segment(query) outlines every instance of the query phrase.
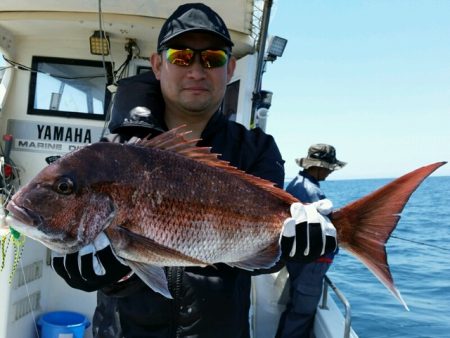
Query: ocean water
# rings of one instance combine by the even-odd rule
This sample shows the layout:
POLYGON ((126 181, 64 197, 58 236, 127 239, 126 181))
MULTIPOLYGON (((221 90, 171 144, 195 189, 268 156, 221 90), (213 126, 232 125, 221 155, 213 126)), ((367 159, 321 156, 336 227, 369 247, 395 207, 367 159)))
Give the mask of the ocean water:
MULTIPOLYGON (((402 217, 387 244, 388 261, 395 282, 410 310, 409 313, 372 274, 365 266, 348 253, 341 249, 328 273, 333 282, 342 290, 352 306, 352 326, 360 338, 397 337, 419 338, 432 337, 450 337, 450 177, 433 176, 426 179, 412 196, 402 213, 402 217)), ((373 191, 392 180, 390 179, 324 181, 321 186, 327 197, 331 199, 336 207, 342 206, 373 191)))

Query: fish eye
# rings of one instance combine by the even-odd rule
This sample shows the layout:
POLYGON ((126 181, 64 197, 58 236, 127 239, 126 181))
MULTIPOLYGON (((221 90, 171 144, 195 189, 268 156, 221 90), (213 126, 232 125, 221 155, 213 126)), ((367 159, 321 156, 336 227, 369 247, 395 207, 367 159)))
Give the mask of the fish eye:
POLYGON ((74 190, 74 185, 73 181, 69 178, 67 177, 63 177, 56 181, 54 185, 54 190, 58 193, 65 195, 67 195, 71 194, 74 190))

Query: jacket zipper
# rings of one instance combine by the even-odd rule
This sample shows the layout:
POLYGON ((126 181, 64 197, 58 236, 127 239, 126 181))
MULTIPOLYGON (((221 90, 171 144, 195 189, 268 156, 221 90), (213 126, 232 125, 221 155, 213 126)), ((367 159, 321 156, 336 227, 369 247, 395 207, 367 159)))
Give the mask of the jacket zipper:
POLYGON ((173 322, 176 326, 173 328, 175 332, 175 338, 181 338, 181 328, 179 324, 179 317, 181 303, 180 299, 182 284, 182 275, 185 269, 181 267, 165 267, 166 276, 168 281, 168 287, 171 294, 173 298, 173 318, 174 318, 173 322))

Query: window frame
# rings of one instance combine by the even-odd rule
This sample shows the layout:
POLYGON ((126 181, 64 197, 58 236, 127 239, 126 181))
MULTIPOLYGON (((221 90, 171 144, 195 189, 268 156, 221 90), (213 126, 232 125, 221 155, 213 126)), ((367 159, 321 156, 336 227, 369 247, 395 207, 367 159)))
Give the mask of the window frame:
POLYGON ((108 108, 112 98, 112 93, 106 88, 113 83, 113 66, 111 62, 92 60, 74 59, 54 57, 36 56, 32 56, 31 70, 29 89, 27 114, 32 115, 38 115, 59 117, 76 118, 95 120, 106 120, 108 108), (97 114, 86 112, 82 112, 63 110, 59 110, 35 108, 35 103, 37 96, 36 90, 38 73, 42 73, 39 70, 41 64, 50 64, 98 68, 98 75, 105 77, 105 70, 106 72, 106 76, 105 93, 103 97, 103 110, 102 114, 97 114))

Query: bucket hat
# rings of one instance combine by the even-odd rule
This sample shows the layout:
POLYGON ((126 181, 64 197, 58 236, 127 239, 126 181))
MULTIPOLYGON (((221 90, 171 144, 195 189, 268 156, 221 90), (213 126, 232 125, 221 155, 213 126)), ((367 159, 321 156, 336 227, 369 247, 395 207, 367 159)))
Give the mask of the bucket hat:
POLYGON ((340 169, 344 167, 348 163, 337 160, 336 155, 336 151, 334 147, 330 145, 326 144, 314 144, 308 149, 308 153, 307 157, 303 158, 299 158, 295 160, 297 164, 301 167, 305 169, 312 167, 319 167, 328 169, 332 171, 340 169))

